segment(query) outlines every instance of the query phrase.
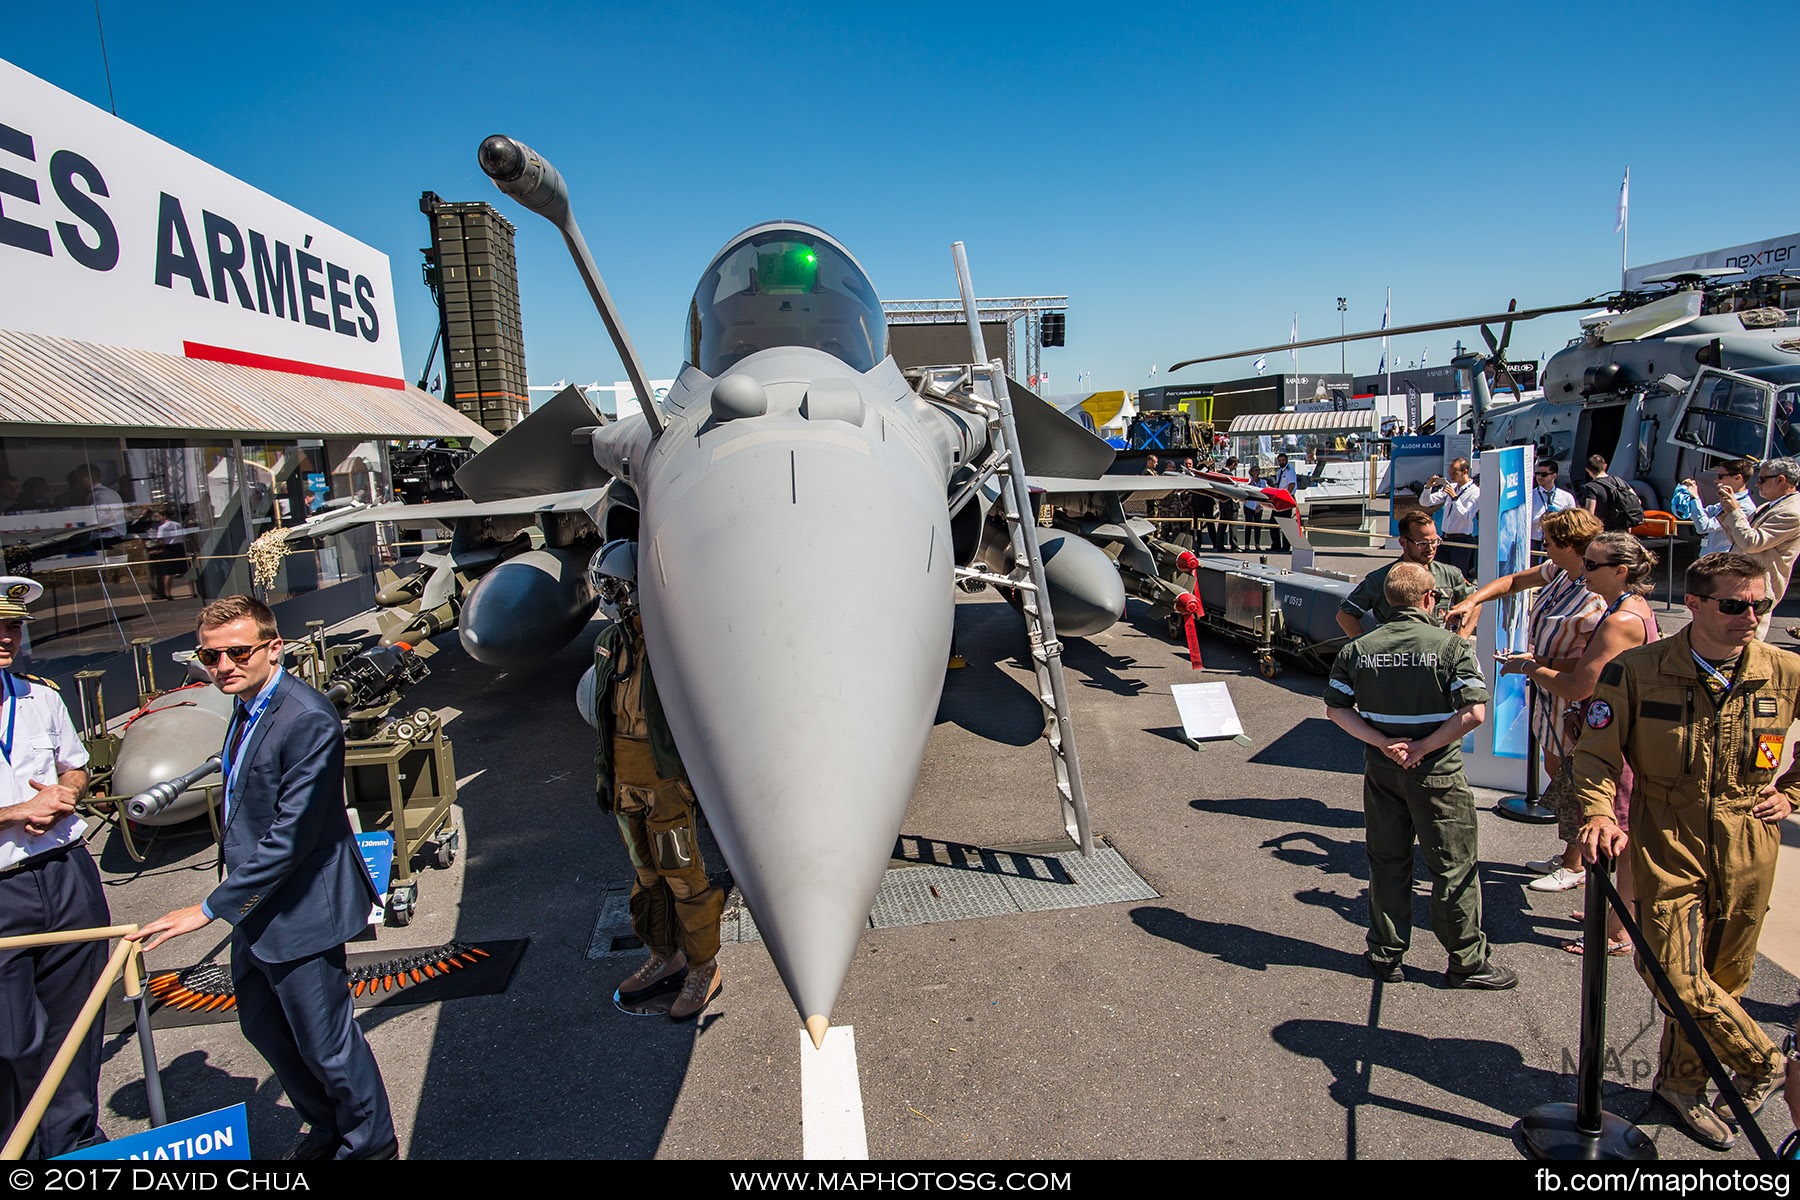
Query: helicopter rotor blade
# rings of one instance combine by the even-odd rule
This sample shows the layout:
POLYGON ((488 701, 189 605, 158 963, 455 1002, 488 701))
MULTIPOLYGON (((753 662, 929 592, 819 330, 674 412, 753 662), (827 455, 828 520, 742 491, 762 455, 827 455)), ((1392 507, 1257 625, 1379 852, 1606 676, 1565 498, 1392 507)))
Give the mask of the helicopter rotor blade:
POLYGON ((1473 327, 1491 323, 1529 320, 1548 315, 1591 309, 1598 301, 1589 299, 1580 302, 1435 322, 1373 330, 1339 336, 1332 336, 1290 343, 1285 342, 1267 346, 1199 357, 1175 363, 1169 370, 1173 371, 1197 364, 1301 348, 1451 329, 1473 327))

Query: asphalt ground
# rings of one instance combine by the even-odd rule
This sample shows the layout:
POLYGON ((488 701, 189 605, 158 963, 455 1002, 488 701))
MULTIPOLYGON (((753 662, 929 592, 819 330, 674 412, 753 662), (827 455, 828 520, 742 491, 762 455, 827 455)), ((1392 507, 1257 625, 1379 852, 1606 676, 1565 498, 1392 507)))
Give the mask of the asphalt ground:
MULTIPOLYGON (((1580 959, 1562 951, 1583 893, 1531 893, 1522 862, 1553 850, 1554 830, 1480 813, 1484 922, 1497 959, 1520 973, 1520 987, 1502 994, 1447 990, 1421 878, 1404 984, 1376 985, 1363 971, 1366 872, 1360 811, 1361 749, 1324 717, 1321 678, 1297 667, 1264 681, 1243 649, 1204 635, 1202 672, 1134 600, 1127 621, 1092 639, 1070 641, 1064 657, 1093 826, 1158 893, 1159 899, 868 931, 832 1018, 854 1028, 870 1154, 875 1160, 1245 1158, 1518 1160, 1514 1124, 1537 1104, 1574 1100, 1580 959), (1170 685, 1203 680, 1226 681, 1252 744, 1183 742, 1170 685)), ((726 944, 720 955, 725 991, 696 1026, 618 1012, 610 993, 635 956, 586 957, 604 897, 631 877, 617 834, 592 800, 591 734, 572 702, 588 653, 585 637, 530 673, 496 673, 447 648, 404 704, 438 709, 456 746, 464 853, 451 869, 426 871, 413 924, 378 931, 380 949, 529 936, 531 944, 505 993, 361 1013, 393 1100, 403 1156, 412 1159, 798 1159, 802 1154, 799 1020, 761 944, 726 944)), ((956 642, 968 665, 951 671, 903 834, 982 846, 1057 848, 1062 826, 1019 619, 991 593, 959 601, 956 642)), ((247 1101, 252 1145, 261 1157, 282 1153, 301 1129, 261 1059, 228 1023, 158 1030, 155 1041, 172 1118, 247 1101)), ((1665 1160, 1750 1159, 1747 1143, 1721 1155, 1694 1142, 1649 1091, 1661 1016, 1627 960, 1610 959, 1605 1106, 1642 1126, 1665 1160)), ((216 852, 203 836, 164 837, 140 868, 104 835, 97 844, 115 920, 142 922, 206 894, 216 852)), ((147 1127, 147 1108, 136 1040, 108 1036, 101 1124, 113 1137, 147 1127)), ((1767 957, 1759 961, 1746 1005, 1775 1037, 1795 1019, 1796 978, 1767 957)), ((183 966, 224 950, 218 924, 158 950, 152 969, 183 966)), ((1778 1096, 1761 1116, 1771 1143, 1791 1124, 1778 1096)), ((1367 571, 1387 554, 1335 555, 1323 565, 1367 571)))

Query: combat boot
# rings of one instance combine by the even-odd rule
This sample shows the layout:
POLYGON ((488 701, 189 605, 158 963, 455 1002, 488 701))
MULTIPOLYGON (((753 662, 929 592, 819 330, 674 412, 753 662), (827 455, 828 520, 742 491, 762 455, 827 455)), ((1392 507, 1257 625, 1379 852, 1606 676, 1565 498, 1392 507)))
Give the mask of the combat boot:
POLYGON ((1672 1110, 1692 1135, 1704 1145, 1717 1150, 1728 1150, 1735 1144, 1736 1136, 1732 1129, 1707 1103, 1704 1095, 1679 1092, 1663 1085, 1660 1076, 1653 1083, 1653 1090, 1672 1110))
POLYGON ((685 979, 687 964, 683 953, 678 950, 671 956, 652 951, 646 962, 634 973, 619 984, 615 998, 621 1002, 630 1003, 680 986, 685 979))
POLYGON ((673 1021, 683 1022, 696 1018, 722 991, 722 981, 715 959, 694 965, 689 971, 681 992, 670 1008, 669 1015, 673 1021))
MULTIPOLYGON (((1754 1115, 1759 1112, 1771 1094, 1783 1088, 1787 1080, 1788 1064, 1786 1058, 1778 1058, 1774 1066, 1767 1074, 1756 1076, 1747 1076, 1741 1073, 1734 1073, 1732 1083, 1750 1113, 1754 1115)), ((1721 1119, 1732 1125, 1738 1125, 1738 1119, 1727 1098, 1722 1094, 1714 1102, 1713 1109, 1721 1119)))

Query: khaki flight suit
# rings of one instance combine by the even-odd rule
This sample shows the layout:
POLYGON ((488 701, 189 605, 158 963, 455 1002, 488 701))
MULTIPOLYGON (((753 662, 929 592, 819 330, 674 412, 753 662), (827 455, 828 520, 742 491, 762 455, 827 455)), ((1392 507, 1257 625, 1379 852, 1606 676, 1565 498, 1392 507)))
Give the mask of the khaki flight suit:
POLYGON ((630 900, 633 930, 649 951, 668 956, 682 950, 691 964, 712 960, 719 951, 724 892, 709 882, 700 850, 696 825, 697 800, 676 757, 647 664, 641 630, 612 625, 596 641, 596 713, 601 718, 600 802, 612 810, 636 874, 630 900))
MULTIPOLYGON (((1760 790, 1774 778, 1800 686, 1800 656, 1755 640, 1747 646, 1723 704, 1716 706, 1694 659, 1687 629, 1671 637, 1623 653, 1603 670, 1572 760, 1577 797, 1588 818, 1612 816, 1613 789, 1623 761, 1630 761, 1637 781, 1630 802, 1629 854, 1645 951, 1663 968, 1721 1062, 1733 1071, 1756 1077, 1772 1070, 1778 1049, 1739 1002, 1750 980, 1760 931, 1770 900, 1780 841, 1778 825, 1751 816, 1760 790)), ((1661 1049, 1661 1080, 1668 1088, 1690 1095, 1702 1092, 1707 1078, 1697 1053, 1672 1017, 1665 1018, 1661 1049)), ((1779 784, 1790 800, 1800 800, 1800 772, 1790 768, 1779 784)))
MULTIPOLYGON (((1410 768, 1399 766, 1373 746, 1365 746, 1365 846, 1370 868, 1368 952, 1380 963, 1397 963, 1410 947, 1415 837, 1422 850, 1432 883, 1431 918, 1434 931, 1449 955, 1452 974, 1476 973, 1488 962, 1488 944, 1482 929, 1475 802, 1464 775, 1459 739, 1410 768)), ((1397 609, 1388 623, 1348 643, 1336 657, 1324 696, 1327 707, 1352 708, 1376 730, 1410 740, 1426 738, 1461 708, 1490 701, 1472 645, 1419 607, 1397 609)))

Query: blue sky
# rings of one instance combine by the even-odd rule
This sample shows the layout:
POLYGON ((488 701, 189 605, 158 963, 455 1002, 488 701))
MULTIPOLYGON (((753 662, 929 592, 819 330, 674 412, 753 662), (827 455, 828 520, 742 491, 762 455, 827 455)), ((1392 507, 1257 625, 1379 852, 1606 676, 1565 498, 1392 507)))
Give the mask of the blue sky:
MULTIPOLYGON (((417 195, 490 200, 518 226, 527 361, 532 383, 624 378, 555 230, 494 191, 474 164, 481 137, 505 131, 540 149, 569 180, 582 227, 650 375, 671 376, 681 361, 684 311, 700 271, 732 234, 765 218, 801 218, 831 231, 858 256, 886 300, 954 296, 951 242, 964 240, 980 295, 1069 295, 1068 347, 1044 352, 1050 392, 1147 385, 1249 375, 1249 359, 1167 373, 1173 360, 1285 340, 1296 309, 1303 338, 1337 329, 1336 296, 1348 296, 1350 330, 1379 325, 1384 288, 1393 287, 1395 324, 1583 299, 1618 286, 1621 242, 1612 229, 1620 178, 1630 164, 1633 265, 1800 231, 1800 159, 1779 138, 1792 97, 1749 63, 1800 37, 1800 9, 1732 4, 1328 5, 804 4, 140 3, 100 0, 118 116, 390 254, 409 374, 417 377, 437 322, 418 264, 429 237, 417 195)), ((103 108, 109 105, 92 0, 41 0, 7 15, 0 56, 103 108)), ((1556 350, 1577 328, 1571 315, 1518 327, 1510 357, 1556 350)), ((1406 338, 1399 357, 1445 362, 1455 333, 1406 338)), ((1302 370, 1336 370, 1332 346, 1301 352, 1302 370)), ((1350 347, 1351 370, 1373 371, 1378 343, 1350 347)))

